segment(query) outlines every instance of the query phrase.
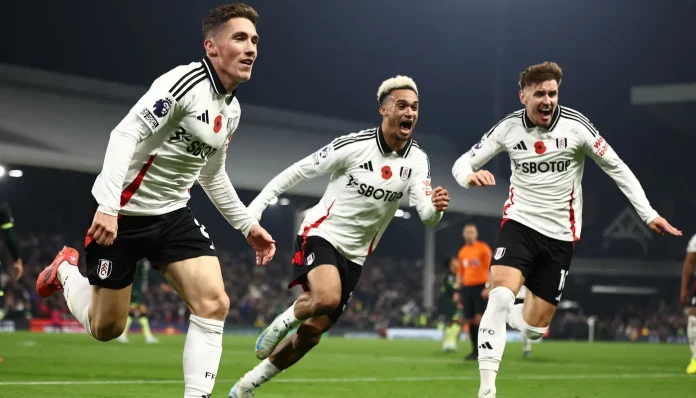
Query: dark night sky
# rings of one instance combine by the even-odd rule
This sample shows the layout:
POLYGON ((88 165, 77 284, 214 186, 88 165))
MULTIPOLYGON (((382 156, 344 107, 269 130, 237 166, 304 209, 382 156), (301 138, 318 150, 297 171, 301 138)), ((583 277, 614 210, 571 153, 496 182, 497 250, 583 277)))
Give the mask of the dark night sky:
MULTIPOLYGON (((602 130, 614 137, 630 130, 623 119, 631 114, 637 128, 646 124, 628 102, 631 84, 662 83, 696 80, 696 35, 691 24, 696 11, 696 1, 639 1, 497 0, 493 1, 413 0, 389 1, 357 0, 346 2, 303 0, 298 1, 248 1, 260 14, 258 29, 261 40, 252 80, 240 87, 240 101, 367 122, 377 118, 375 92, 381 80, 400 73, 414 77, 421 91, 422 112, 420 131, 448 136, 464 147, 471 145, 471 135, 480 135, 504 115, 520 107, 515 89, 519 72, 528 65, 552 59, 563 67, 565 74, 560 101, 583 112, 602 130)), ((193 2, 159 0, 106 2, 76 0, 69 2, 15 2, 15 23, 3 24, 4 49, 0 53, 0 62, 10 63, 147 86, 154 78, 176 65, 199 59, 203 54, 200 23, 207 11, 223 2, 205 0, 193 2)))

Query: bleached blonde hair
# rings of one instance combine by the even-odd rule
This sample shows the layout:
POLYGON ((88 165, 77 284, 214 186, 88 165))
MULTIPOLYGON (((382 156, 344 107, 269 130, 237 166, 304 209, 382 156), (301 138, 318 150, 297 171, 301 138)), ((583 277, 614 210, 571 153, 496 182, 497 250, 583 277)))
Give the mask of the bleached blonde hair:
POLYGON ((377 96, 378 101, 381 105, 386 96, 387 96, 394 90, 405 89, 409 89, 413 91, 418 95, 418 90, 414 80, 407 76, 398 75, 382 82, 378 89, 377 96))

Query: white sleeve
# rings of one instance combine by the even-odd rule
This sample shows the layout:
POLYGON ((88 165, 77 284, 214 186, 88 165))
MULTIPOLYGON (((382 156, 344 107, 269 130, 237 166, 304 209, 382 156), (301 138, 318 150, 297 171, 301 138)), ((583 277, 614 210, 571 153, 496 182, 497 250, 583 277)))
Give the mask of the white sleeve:
POLYGON ((181 120, 187 115, 191 113, 189 97, 190 89, 194 84, 185 78, 190 74, 191 66, 180 66, 168 72, 156 79, 148 90, 131 109, 131 112, 138 116, 148 127, 152 134, 156 134, 164 128, 169 122, 177 122, 181 120))
POLYGON ((470 150, 459 158, 454 164, 452 171, 454 177, 460 186, 466 188, 470 187, 466 180, 468 176, 476 172, 492 158, 504 149, 502 142, 502 136, 507 127, 507 123, 500 123, 482 136, 480 141, 473 146, 470 150))
POLYGON ((137 144, 160 131, 171 121, 181 120, 188 112, 187 100, 184 95, 188 92, 184 89, 177 92, 177 88, 183 84, 181 77, 191 69, 191 67, 178 67, 157 78, 146 93, 139 99, 126 116, 112 132, 106 152, 99 185, 94 187, 92 191, 95 199, 99 204, 98 211, 111 215, 117 215, 121 208, 120 197, 124 180, 137 144))
POLYGON ((252 215, 259 221, 263 212, 273 199, 295 186, 299 181, 308 180, 327 173, 336 171, 345 167, 346 159, 348 159, 354 146, 350 146, 337 144, 337 139, 321 149, 297 162, 283 171, 270 181, 248 207, 252 215))
POLYGON ((410 205, 416 207, 419 216, 424 224, 430 227, 437 225, 442 218, 443 213, 436 210, 432 202, 432 195, 430 165, 426 155, 422 162, 415 171, 415 175, 410 179, 409 192, 410 205))
POLYGON ((652 208, 640 183, 628 166, 622 160, 603 137, 591 125, 580 127, 581 133, 584 138, 584 148, 585 152, 605 173, 611 177, 633 206, 640 217, 647 224, 659 216, 658 212, 652 208))
POLYGON ((687 246, 687 252, 690 253, 696 253, 696 235, 694 235, 690 240, 687 246))
POLYGON ((116 216, 120 210, 121 206, 120 200, 124 181, 137 144, 146 138, 150 133, 149 127, 133 113, 129 113, 112 131, 105 155, 101 175, 92 190, 93 195, 98 204, 98 211, 109 215, 116 216))
POLYGON ((242 233, 246 237, 253 225, 258 223, 251 215, 247 208, 240 199, 230 180, 225 168, 226 157, 232 133, 230 133, 224 145, 218 149, 217 153, 210 157, 204 167, 202 168, 198 179, 199 183, 215 206, 218 210, 231 225, 242 233))

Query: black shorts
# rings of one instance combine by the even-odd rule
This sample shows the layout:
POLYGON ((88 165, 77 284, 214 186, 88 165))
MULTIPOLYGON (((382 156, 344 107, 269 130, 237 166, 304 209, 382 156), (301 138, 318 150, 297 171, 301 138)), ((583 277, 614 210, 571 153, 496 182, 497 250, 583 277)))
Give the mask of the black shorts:
POLYGON ((485 287, 485 283, 480 285, 464 286, 461 289, 461 299, 463 306, 463 315, 466 320, 473 319, 477 315, 482 315, 485 311, 487 302, 481 295, 481 294, 485 287))
POLYGON ((111 246, 105 247, 88 238, 85 243, 86 271, 90 284, 110 289, 120 289, 132 284, 137 262, 145 257, 155 266, 162 266, 178 261, 204 256, 217 256, 214 246, 204 226, 200 225, 189 208, 185 207, 160 216, 119 216, 117 237, 111 246))
POLYGON ((574 252, 574 242, 557 240, 546 236, 513 220, 506 220, 501 227, 493 253, 492 266, 499 265, 511 266, 520 270, 525 278, 525 285, 533 294, 554 305, 558 305, 561 297, 574 252))
POLYGON ((336 323, 344 311, 359 280, 362 269, 361 265, 348 260, 334 248, 332 244, 327 241, 323 238, 318 236, 310 236, 305 239, 301 236, 297 236, 295 244, 295 253, 292 263, 292 267, 289 289, 296 285, 301 285, 306 292, 310 289, 307 283, 307 275, 310 270, 320 265, 329 264, 336 266, 340 274, 342 290, 340 304, 332 313, 328 315, 332 323, 336 323))

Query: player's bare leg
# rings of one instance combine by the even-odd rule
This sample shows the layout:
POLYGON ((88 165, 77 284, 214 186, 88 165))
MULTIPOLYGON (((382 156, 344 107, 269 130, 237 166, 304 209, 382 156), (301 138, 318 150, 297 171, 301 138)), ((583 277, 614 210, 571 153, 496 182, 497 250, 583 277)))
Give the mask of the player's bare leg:
POLYGON ((191 310, 190 323, 184 347, 183 366, 185 389, 184 398, 197 398, 208 396, 212 393, 218 371, 222 350, 222 339, 225 319, 229 309, 229 299, 225 291, 220 265, 216 256, 203 256, 195 258, 174 262, 161 269, 164 276, 191 310))
POLYGON ((491 290, 488 296, 488 302, 479 327, 479 367, 481 380, 480 384, 479 397, 492 398, 496 396, 496 390, 495 381, 506 343, 506 323, 513 307, 516 295, 524 280, 521 271, 516 268, 502 265, 493 265, 490 271, 491 290))
POLYGON ((317 318, 329 314, 335 310, 341 302, 341 281, 339 272, 335 265, 324 264, 311 269, 307 274, 308 285, 310 286, 310 292, 305 292, 282 314, 277 317, 259 336, 256 342, 256 355, 258 359, 266 359, 289 332, 310 317, 317 318))
POLYGON ((65 247, 56 257, 52 263, 42 271, 37 280, 36 287, 37 291, 41 297, 48 297, 57 291, 63 291, 68 307, 77 320, 83 325, 88 333, 99 341, 109 341, 118 337, 123 333, 126 324, 131 290, 131 286, 116 290, 103 288, 90 285, 88 279, 82 276, 77 267, 79 256, 78 252, 73 248, 65 247))
POLYGON ((283 341, 270 356, 242 377, 239 382, 235 384, 230 392, 230 398, 248 398, 253 397, 253 390, 296 363, 320 342, 321 336, 333 326, 328 316, 321 316, 319 317, 312 317, 306 320, 291 337, 283 341))
POLYGON ((687 325, 687 334, 688 340, 692 355, 692 358, 686 370, 687 374, 696 375, 696 307, 692 307, 689 312, 688 320, 687 325))
POLYGON ((522 341, 525 346, 524 351, 525 358, 529 356, 531 349, 531 341, 540 339, 546 332, 556 309, 556 306, 536 296, 528 289, 527 290, 523 304, 518 304, 513 307, 508 318, 508 324, 512 327, 520 331, 522 335, 522 341))

